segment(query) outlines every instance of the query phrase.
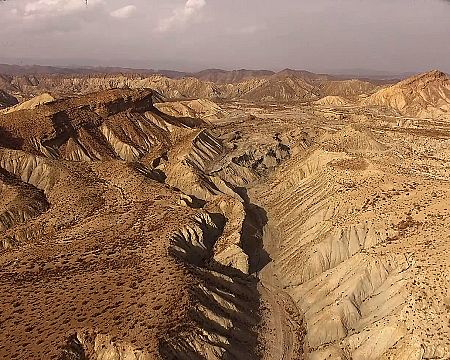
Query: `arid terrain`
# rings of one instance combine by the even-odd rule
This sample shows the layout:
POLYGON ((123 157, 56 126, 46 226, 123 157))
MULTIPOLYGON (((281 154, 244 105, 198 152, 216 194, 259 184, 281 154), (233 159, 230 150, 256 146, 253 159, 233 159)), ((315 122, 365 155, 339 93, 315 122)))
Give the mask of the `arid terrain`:
POLYGON ((113 72, 58 73, 48 68, 33 72, 29 69, 0 67, 0 262, 0 359, 110 360, 201 359, 417 360, 450 358, 450 77, 436 70, 401 80, 352 79, 292 70, 278 72, 209 70, 194 74, 113 72))

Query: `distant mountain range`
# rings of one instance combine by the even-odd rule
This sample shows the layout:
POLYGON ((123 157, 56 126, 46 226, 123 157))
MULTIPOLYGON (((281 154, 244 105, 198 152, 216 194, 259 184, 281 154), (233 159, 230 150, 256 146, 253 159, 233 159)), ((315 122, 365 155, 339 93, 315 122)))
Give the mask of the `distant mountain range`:
POLYGON ((398 79, 374 79, 318 74, 302 70, 285 69, 278 72, 266 70, 232 70, 211 69, 193 73, 175 72, 177 71, 102 67, 98 68, 64 68, 48 66, 30 66, 0 65, 0 108, 10 107, 18 101, 22 102, 45 93, 57 98, 78 94, 85 94, 110 89, 152 89, 164 99, 206 99, 239 100, 251 102, 315 102, 319 105, 331 106, 349 104, 388 107, 403 115, 429 118, 447 116, 450 111, 450 79, 445 73, 435 70, 412 77, 402 81, 398 79))
POLYGON ((346 72, 339 75, 318 74, 304 70, 297 70, 287 69, 277 72, 269 70, 254 70, 242 69, 236 70, 208 69, 197 72, 186 72, 171 70, 162 70, 118 67, 64 67, 37 65, 22 65, 0 64, 0 74, 13 76, 28 75, 82 75, 105 74, 123 74, 152 75, 156 74, 168 77, 174 79, 179 79, 185 77, 193 77, 203 81, 207 81, 220 84, 233 83, 238 83, 247 80, 257 78, 267 78, 275 75, 282 76, 298 77, 307 81, 316 80, 344 80, 357 79, 374 82, 375 80, 379 84, 383 84, 396 82, 411 75, 412 74, 388 75, 378 72, 369 72, 365 73, 361 70, 355 70, 355 73, 346 72))

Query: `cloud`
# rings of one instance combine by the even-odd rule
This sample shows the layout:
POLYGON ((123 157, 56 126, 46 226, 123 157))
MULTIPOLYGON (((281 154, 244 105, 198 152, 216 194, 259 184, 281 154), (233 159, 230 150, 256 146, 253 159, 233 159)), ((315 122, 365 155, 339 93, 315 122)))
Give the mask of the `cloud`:
MULTIPOLYGON (((52 17, 56 16, 67 15, 80 12, 86 9, 85 1, 75 0, 35 0, 26 2, 22 9, 17 9, 24 18, 52 17)), ((90 7, 93 7, 102 2, 99 0, 91 0, 89 4, 90 7)))
POLYGON ((4 3, 9 4, 9 11, 0 12, 0 22, 3 26, 2 30, 20 28, 20 32, 24 34, 63 33, 77 30, 89 23, 98 22, 100 18, 108 16, 106 9, 104 0, 89 0, 87 7, 84 0, 18 0, 4 3))
POLYGON ((206 0, 187 0, 183 7, 176 8, 171 16, 167 18, 162 20, 159 25, 157 30, 160 32, 166 32, 182 27, 186 26, 189 22, 197 21, 201 11, 206 5, 206 0))
POLYGON ((110 11, 110 16, 121 19, 129 18, 130 17, 135 13, 137 9, 136 6, 132 5, 128 5, 111 12, 110 11))

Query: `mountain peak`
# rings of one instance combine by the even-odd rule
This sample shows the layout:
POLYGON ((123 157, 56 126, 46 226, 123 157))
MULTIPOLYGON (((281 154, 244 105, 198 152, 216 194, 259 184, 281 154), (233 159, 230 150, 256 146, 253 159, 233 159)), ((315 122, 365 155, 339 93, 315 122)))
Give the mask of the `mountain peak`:
POLYGON ((448 75, 443 72, 435 69, 430 71, 422 73, 407 79, 406 79, 398 84, 401 85, 409 85, 414 83, 418 83, 436 81, 444 81, 449 79, 448 75))

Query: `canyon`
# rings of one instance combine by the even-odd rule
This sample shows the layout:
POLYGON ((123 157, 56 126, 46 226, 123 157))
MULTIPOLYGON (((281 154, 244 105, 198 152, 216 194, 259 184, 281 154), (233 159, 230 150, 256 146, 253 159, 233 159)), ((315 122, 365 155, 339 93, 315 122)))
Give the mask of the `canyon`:
POLYGON ((0 74, 0 294, 0 356, 5 359, 112 360, 187 359, 365 359, 450 359, 450 97, 450 78, 436 69, 404 80, 341 79, 327 75, 287 70, 277 73, 263 71, 237 72, 211 71, 191 76, 128 73, 116 74, 0 74))

